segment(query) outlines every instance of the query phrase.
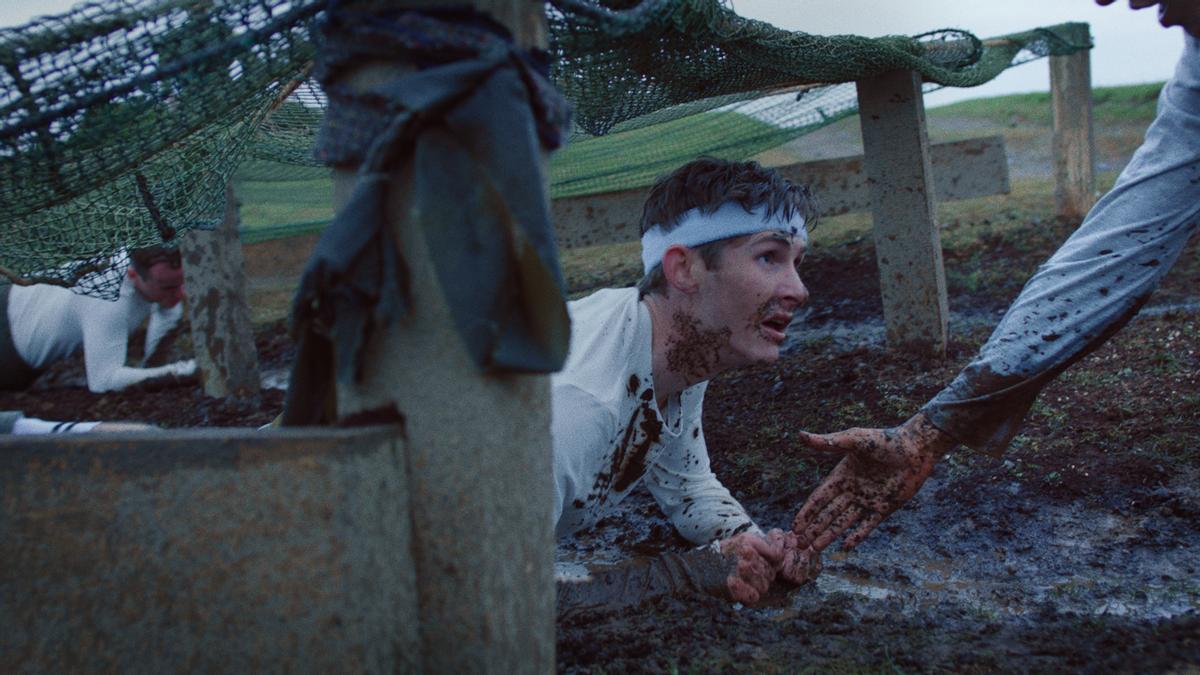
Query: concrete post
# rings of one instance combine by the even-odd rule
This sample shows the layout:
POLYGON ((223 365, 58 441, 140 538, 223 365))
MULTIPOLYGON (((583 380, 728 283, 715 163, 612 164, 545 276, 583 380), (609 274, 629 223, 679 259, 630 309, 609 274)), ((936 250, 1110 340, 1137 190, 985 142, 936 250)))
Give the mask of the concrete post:
MULTIPOLYGON (((422 667, 425 672, 550 673, 554 668, 553 496, 548 376, 484 375, 473 364, 456 332, 422 233, 406 225, 412 204, 406 195, 413 178, 398 171, 392 178, 388 212, 398 244, 409 267, 413 311, 408 317, 366 345, 364 382, 338 388, 339 417, 392 405, 404 416, 403 454, 410 473, 410 498, 418 588, 422 667)), ((541 3, 494 0, 475 3, 483 9, 500 8, 492 15, 512 29, 520 46, 544 39, 541 3)), ((366 66, 344 83, 360 87, 404 75, 400 65, 366 66)), ((341 170, 334 172, 336 202, 340 209, 353 190, 355 171, 341 170)))
POLYGON ((408 482, 395 429, 374 427, 349 430, 313 429, 272 431, 215 429, 133 433, 0 436, 0 636, 0 672, 412 672, 420 671, 416 581, 411 554, 408 482))
POLYGON ((1049 56, 1050 66, 1054 131, 1053 138, 1056 208, 1057 216, 1073 219, 1081 219, 1095 203, 1095 168, 1090 75, 1090 50, 1082 50, 1066 56, 1049 56))
MULTIPOLYGON (((619 191, 555 199, 551 205, 557 243, 560 248, 574 248, 639 240, 639 224, 647 187, 619 191)), ((941 202, 1008 193, 1010 189, 1004 137, 991 136, 930 145, 930 160, 934 172, 935 202, 941 202)), ((810 187, 817 197, 822 216, 833 216, 870 209, 872 205, 873 185, 869 183, 864 167, 865 159, 861 155, 803 162, 773 167, 790 181, 810 187)), ((267 257, 282 248, 265 243, 257 254, 267 257)))
POLYGON ((888 342, 890 346, 941 356, 945 353, 948 308, 939 231, 936 221, 931 164, 929 154, 920 75, 910 71, 892 71, 857 84, 859 108, 868 181, 872 186, 872 207, 876 250, 888 342))
POLYGON ((249 401, 258 399, 261 387, 258 363, 246 294, 244 262, 238 230, 239 216, 236 197, 231 183, 226 185, 226 208, 223 223, 214 231, 193 230, 187 233, 180 242, 188 296, 187 306, 195 356, 206 394, 218 398, 232 397, 249 401))

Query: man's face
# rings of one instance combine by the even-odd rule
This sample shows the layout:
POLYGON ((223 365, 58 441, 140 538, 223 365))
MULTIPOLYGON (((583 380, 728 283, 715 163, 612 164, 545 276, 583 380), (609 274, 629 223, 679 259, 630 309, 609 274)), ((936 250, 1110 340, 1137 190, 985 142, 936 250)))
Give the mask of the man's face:
POLYGON ((129 274, 137 291, 147 300, 164 308, 171 308, 178 304, 184 297, 184 274, 181 267, 172 267, 170 263, 164 262, 158 262, 148 268, 146 277, 141 277, 131 266, 129 274))
MULTIPOLYGON (((1159 22, 1165 27, 1180 26, 1188 33, 1194 37, 1200 38, 1200 0, 1129 0, 1129 8, 1137 10, 1152 7, 1157 5, 1159 22)), ((1104 6, 1111 4, 1117 0, 1096 0, 1097 4, 1104 6)))
POLYGON ((709 331, 717 331, 729 337, 719 356, 720 364, 727 368, 776 361, 786 336, 785 331, 795 311, 808 300, 808 291, 800 280, 799 267, 807 248, 803 238, 772 230, 731 239, 721 250, 716 268, 707 270, 702 276, 696 302, 695 318, 709 331))

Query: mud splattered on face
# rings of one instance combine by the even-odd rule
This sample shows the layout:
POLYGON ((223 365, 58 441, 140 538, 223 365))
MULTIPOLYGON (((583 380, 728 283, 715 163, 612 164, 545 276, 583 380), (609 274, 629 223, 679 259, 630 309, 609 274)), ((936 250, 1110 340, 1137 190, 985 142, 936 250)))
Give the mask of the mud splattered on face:
POLYGON ((775 315, 786 313, 779 298, 770 298, 757 307, 748 319, 747 328, 756 331, 760 338, 769 342, 775 342, 767 330, 768 326, 781 332, 786 330, 789 321, 784 321, 781 316, 771 318, 775 315))
POLYGON ((728 327, 719 329, 705 329, 698 319, 680 312, 673 316, 674 335, 667 347, 666 356, 668 369, 684 376, 691 381, 698 381, 706 379, 717 371, 722 351, 728 349, 732 335, 731 331, 728 327))

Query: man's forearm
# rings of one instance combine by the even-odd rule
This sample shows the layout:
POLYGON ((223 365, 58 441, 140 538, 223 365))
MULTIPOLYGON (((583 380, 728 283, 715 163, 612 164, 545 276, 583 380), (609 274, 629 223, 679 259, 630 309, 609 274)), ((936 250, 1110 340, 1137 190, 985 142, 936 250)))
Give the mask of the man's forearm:
POLYGON ((138 368, 123 366, 110 370, 95 374, 89 371, 88 376, 88 389, 94 393, 99 393, 121 390, 133 385, 153 379, 171 377, 185 377, 194 374, 195 370, 194 361, 189 360, 176 362, 162 366, 147 368, 138 368))

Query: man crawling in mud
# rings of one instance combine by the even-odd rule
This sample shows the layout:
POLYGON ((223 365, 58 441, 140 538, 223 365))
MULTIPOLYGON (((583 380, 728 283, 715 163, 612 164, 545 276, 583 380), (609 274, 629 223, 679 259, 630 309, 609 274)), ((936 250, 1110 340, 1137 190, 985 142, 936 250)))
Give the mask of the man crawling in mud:
POLYGON ((809 299, 799 271, 816 210, 806 189, 753 162, 732 162, 702 157, 658 180, 648 195, 641 222, 644 277, 636 288, 605 289, 569 304, 573 330, 568 358, 563 370, 551 378, 557 535, 564 537, 596 523, 642 481, 680 534, 692 542, 711 544, 738 562, 725 584, 735 601, 756 602, 778 575, 796 584, 812 578, 819 569, 819 557, 796 546, 794 536, 776 529, 763 533, 711 471, 700 419, 707 380, 728 369, 776 361, 793 313, 809 299))

